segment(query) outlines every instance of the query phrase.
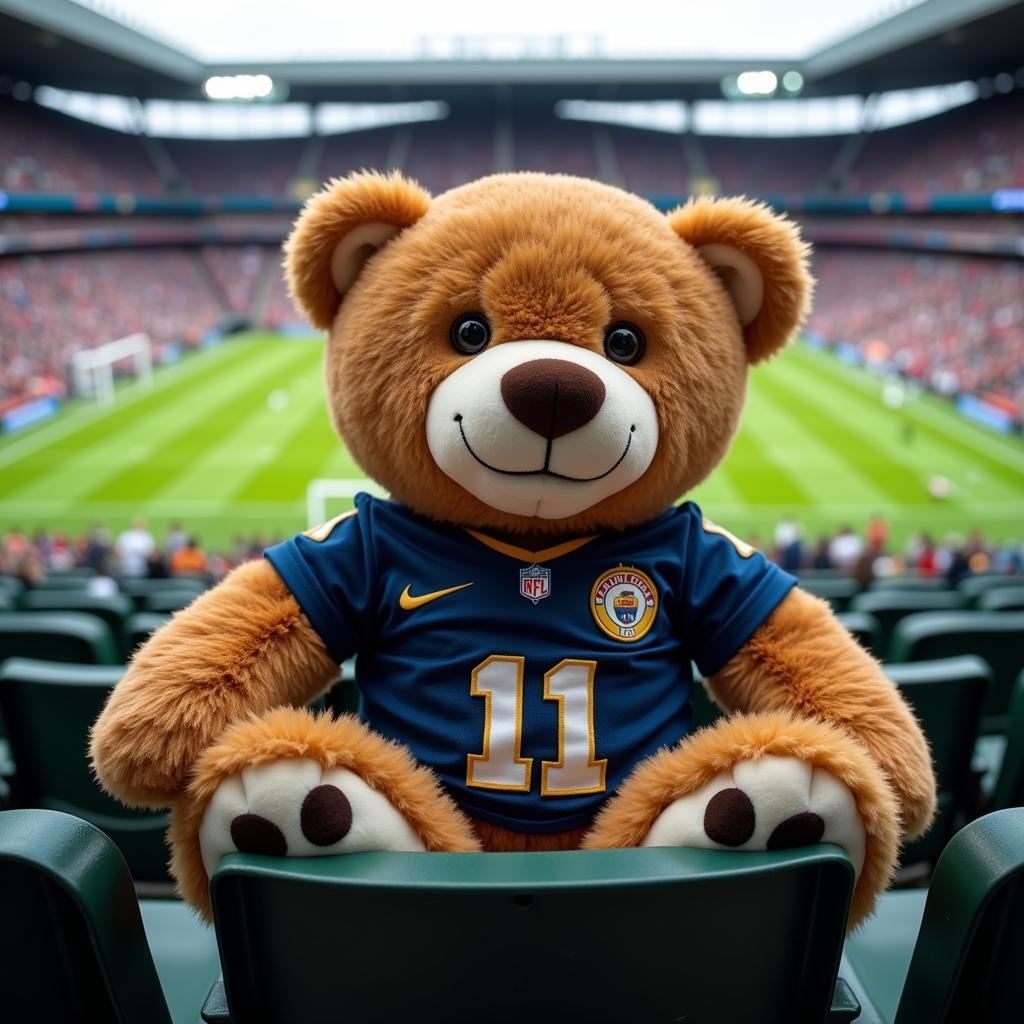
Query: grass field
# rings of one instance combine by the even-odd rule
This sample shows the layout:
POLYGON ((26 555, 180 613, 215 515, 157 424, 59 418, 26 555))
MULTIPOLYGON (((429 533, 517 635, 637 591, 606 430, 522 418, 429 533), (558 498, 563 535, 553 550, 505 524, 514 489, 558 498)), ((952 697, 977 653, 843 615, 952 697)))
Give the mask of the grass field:
MULTIPOLYGON (((306 484, 313 478, 342 478, 358 490, 361 475, 331 431, 321 390, 322 343, 254 334, 237 338, 158 372, 151 390, 126 384, 112 410, 82 402, 36 428, 0 441, 0 527, 79 530, 97 520, 116 531, 140 514, 159 532, 178 518, 210 548, 227 546, 236 534, 283 535, 306 527, 306 484)), ((933 397, 914 398, 898 413, 883 407, 880 381, 805 346, 796 346, 772 363, 754 371, 744 425, 727 460, 695 495, 709 515, 739 534, 767 536, 781 516, 796 515, 812 533, 848 522, 859 528, 876 511, 891 519, 897 542, 918 528, 942 535, 978 527, 992 537, 1020 537, 1024 532, 1024 444, 968 424, 933 397), (928 498, 927 481, 934 473, 946 476, 953 486, 948 500, 939 503, 928 498)), ((330 514, 349 504, 340 498, 330 514)))

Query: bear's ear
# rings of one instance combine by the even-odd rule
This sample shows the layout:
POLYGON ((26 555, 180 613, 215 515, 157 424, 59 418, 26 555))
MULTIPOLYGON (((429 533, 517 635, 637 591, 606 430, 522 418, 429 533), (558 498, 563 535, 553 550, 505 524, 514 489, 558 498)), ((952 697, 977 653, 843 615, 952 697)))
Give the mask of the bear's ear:
POLYGON ((385 175, 373 172, 361 172, 330 182, 327 187, 307 201, 285 245, 285 269, 291 295, 316 328, 325 329, 330 327, 341 299, 355 281, 367 259, 395 235, 421 218, 430 206, 431 196, 417 184, 396 173, 385 175))
POLYGON ((719 276, 731 297, 744 332, 749 363, 758 363, 782 347, 801 324, 809 308, 813 282, 807 267, 809 248, 801 239, 796 225, 762 204, 738 198, 720 199, 702 197, 693 199, 668 215, 669 224, 682 239, 691 245, 719 276))

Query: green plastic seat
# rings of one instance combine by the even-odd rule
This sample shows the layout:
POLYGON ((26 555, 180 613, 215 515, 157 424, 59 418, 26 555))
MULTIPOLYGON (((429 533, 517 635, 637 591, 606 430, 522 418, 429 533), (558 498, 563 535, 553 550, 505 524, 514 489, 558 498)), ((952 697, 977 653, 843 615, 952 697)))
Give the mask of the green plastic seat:
POLYGON ((190 594, 193 598, 208 589, 206 584, 202 581, 180 577, 157 578, 137 577, 123 577, 118 582, 119 589, 134 600, 138 609, 142 610, 146 598, 151 594, 172 592, 190 594))
POLYGON ((880 625, 877 619, 870 613, 857 611, 848 611, 836 615, 839 622, 850 632, 860 645, 871 652, 875 652, 879 650, 880 625))
POLYGON ((186 607, 195 599, 196 595, 188 589, 170 589, 152 592, 143 598, 142 609, 146 612, 153 612, 172 613, 186 607))
POLYGON ((1010 695, 1014 681, 1024 666, 1024 612, 961 611, 946 613, 919 613, 904 618, 895 627, 890 648, 890 661, 895 662, 921 661, 973 653, 984 659, 992 669, 993 677, 986 696, 981 727, 985 734, 1005 732, 1010 695))
POLYGON ((798 850, 746 853, 664 848, 561 853, 441 854, 359 853, 336 858, 280 859, 233 854, 222 860, 210 883, 231 1024, 348 1021, 487 1022, 578 1021, 720 1021, 797 1022, 824 1021, 831 1005, 852 884, 852 866, 838 847, 819 846, 798 850), (351 944, 338 937, 342 922, 358 922, 351 944))
POLYGON ((76 817, 49 810, 0 811, 0 907, 4 908, 0 933, 0 1001, 4 1021, 85 1024, 197 1024, 203 997, 220 970, 214 934, 178 901, 143 901, 140 909, 128 870, 116 847, 97 829, 76 817))
POLYGON ((977 599, 976 606, 979 610, 994 611, 1017 611, 1024 610, 1024 585, 1004 586, 988 589, 982 592, 977 599))
POLYGON ((127 809, 104 794, 94 779, 87 756, 88 735, 111 690, 123 674, 123 667, 76 665, 16 658, 0 665, 0 702, 15 768, 11 797, 17 806, 46 808, 76 815, 101 829, 117 844, 137 880, 167 882, 168 851, 164 841, 168 817, 163 813, 127 809))
POLYGON ((843 976, 861 994, 862 1012, 857 1024, 998 1024, 1021 1019, 1019 977, 1024 958, 1024 807, 998 811, 972 822, 954 836, 939 859, 926 898, 918 892, 895 892, 883 896, 878 913, 846 941, 843 976))
POLYGON ((981 596, 991 590, 1011 586, 1024 586, 1024 577, 1020 574, 992 573, 984 573, 965 577, 958 583, 957 588, 965 597, 971 607, 978 607, 981 596))
POLYGON ((120 662, 120 653, 113 634, 105 622, 91 614, 72 612, 19 612, 0 613, 0 664, 5 658, 16 657, 40 658, 47 660, 86 664, 114 665, 120 662))
POLYGON ((122 594, 113 594, 103 596, 68 590, 33 591, 26 592, 22 599, 22 607, 27 611, 70 611, 86 613, 96 616, 106 622, 116 637, 121 634, 126 618, 134 611, 134 606, 130 598, 122 594))
POLYGON ((340 666, 340 673, 338 678, 324 697, 324 707, 328 708, 336 716, 343 714, 349 714, 358 715, 360 708, 360 693, 356 683, 355 670, 355 659, 349 659, 340 666))
POLYGON ((977 736, 986 689, 993 677, 989 666, 977 656, 964 656, 931 661, 886 666, 886 673, 898 686, 919 720, 930 746, 938 787, 938 806, 935 820, 928 834, 906 846, 901 857, 904 864, 926 861, 934 863, 950 838, 966 819, 976 799, 976 781, 971 770, 972 757, 977 736))
POLYGON ((27 592, 76 591, 84 592, 88 590, 91 577, 83 576, 50 575, 34 582, 27 592))
POLYGON ((122 635, 125 658, 129 659, 137 648, 147 641, 154 631, 167 622, 170 618, 169 614, 154 612, 137 612, 129 617, 125 624, 122 635))
POLYGON ((924 592, 945 591, 950 589, 950 583, 942 576, 918 576, 903 575, 899 576, 884 577, 873 580, 870 584, 868 589, 873 592, 877 591, 886 592, 895 591, 916 592, 924 592))
POLYGON ((20 578, 4 574, 0 574, 0 592, 12 594, 17 598, 25 589, 25 584, 20 578))
POLYGON ((842 612, 847 610, 851 601, 862 589, 860 583, 852 577, 837 577, 809 578, 805 579, 801 577, 800 582, 801 588, 815 596, 827 600, 835 612, 842 612))
POLYGON ((18 605, 18 598, 13 592, 9 592, 5 590, 0 590, 0 612, 5 612, 17 610, 18 605))
POLYGON ((846 573, 842 570, 834 568, 822 569, 818 569, 809 567, 800 569, 795 575, 800 579, 801 583, 806 580, 819 579, 825 579, 846 578, 846 573))
POLYGON ((991 801, 993 809, 1024 806, 1024 671, 1017 678, 1012 695, 1008 717, 1007 742, 993 792, 991 801))
POLYGON ((899 621, 909 615, 923 611, 958 610, 964 607, 964 597, 954 591, 938 591, 872 590, 856 596, 851 602, 849 610, 870 613, 878 622, 879 630, 877 654, 882 658, 889 651, 893 630, 899 621))

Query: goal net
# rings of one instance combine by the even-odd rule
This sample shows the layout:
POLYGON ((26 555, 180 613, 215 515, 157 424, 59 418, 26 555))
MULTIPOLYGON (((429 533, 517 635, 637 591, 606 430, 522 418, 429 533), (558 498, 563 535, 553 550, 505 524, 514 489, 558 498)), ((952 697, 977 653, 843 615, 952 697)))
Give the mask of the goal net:
POLYGON ((307 526, 311 529, 325 523, 332 517, 351 506, 351 500, 358 492, 365 492, 380 497, 387 497, 387 492, 373 481, 367 478, 331 479, 322 478, 311 481, 307 487, 307 526))
POLYGON ((138 333, 94 347, 76 352, 72 358, 72 375, 76 394, 95 397, 101 404, 112 404, 115 400, 114 376, 116 367, 118 373, 125 371, 132 372, 141 383, 148 384, 152 379, 152 342, 147 334, 138 333))

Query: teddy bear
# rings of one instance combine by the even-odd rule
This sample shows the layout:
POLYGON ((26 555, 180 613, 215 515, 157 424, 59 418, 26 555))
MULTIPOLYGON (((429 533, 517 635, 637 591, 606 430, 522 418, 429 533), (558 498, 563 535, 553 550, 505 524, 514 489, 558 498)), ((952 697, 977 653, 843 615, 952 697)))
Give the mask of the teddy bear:
POLYGON ((324 379, 334 426, 357 463, 390 497, 356 496, 353 509, 268 550, 265 559, 243 565, 158 630, 135 655, 93 729, 90 753, 102 787, 131 806, 171 807, 172 870, 183 897, 209 916, 208 879, 220 858, 233 851, 283 856, 337 855, 364 850, 499 851, 682 845, 742 851, 831 842, 843 846, 857 871, 850 925, 864 918, 893 872, 900 841, 925 831, 934 811, 935 782, 922 730, 895 687, 820 601, 799 588, 796 580, 682 498, 720 463, 738 426, 749 368, 780 351, 802 323, 812 292, 807 250, 794 223, 747 199, 695 198, 667 215, 616 187, 570 176, 520 173, 492 175, 434 197, 402 175, 361 172, 332 182, 306 204, 285 247, 290 293, 315 327, 328 332, 324 379), (305 709, 355 655, 361 714, 334 718, 305 709), (693 662, 727 716, 705 729, 692 729, 693 662))

